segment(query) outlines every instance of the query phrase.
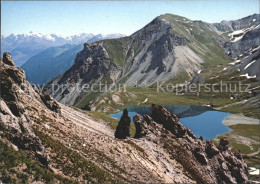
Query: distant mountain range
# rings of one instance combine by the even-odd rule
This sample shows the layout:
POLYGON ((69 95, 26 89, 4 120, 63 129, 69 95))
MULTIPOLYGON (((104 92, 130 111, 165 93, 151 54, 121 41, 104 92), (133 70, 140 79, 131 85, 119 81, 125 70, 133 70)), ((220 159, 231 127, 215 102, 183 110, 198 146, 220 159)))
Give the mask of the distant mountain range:
POLYGON ((37 33, 29 32, 31 33, 23 34, 12 34, 5 36, 1 35, 1 55, 5 52, 10 52, 15 61, 17 66, 20 66, 24 64, 28 59, 46 49, 50 47, 61 46, 67 44, 75 44, 75 45, 87 42, 93 42, 101 39, 112 38, 116 38, 124 36, 125 35, 119 34, 111 34, 107 35, 97 34, 97 35, 90 33, 91 34, 83 33, 77 35, 69 36, 62 36, 54 34, 45 34, 37 33))
POLYGON ((31 84, 42 85, 48 82, 57 76, 63 73, 71 67, 74 63, 75 58, 78 52, 83 49, 83 44, 74 45, 70 44, 66 44, 66 45, 54 47, 47 48, 47 49, 32 57, 24 64, 20 67, 27 73, 26 77, 27 79, 31 84))

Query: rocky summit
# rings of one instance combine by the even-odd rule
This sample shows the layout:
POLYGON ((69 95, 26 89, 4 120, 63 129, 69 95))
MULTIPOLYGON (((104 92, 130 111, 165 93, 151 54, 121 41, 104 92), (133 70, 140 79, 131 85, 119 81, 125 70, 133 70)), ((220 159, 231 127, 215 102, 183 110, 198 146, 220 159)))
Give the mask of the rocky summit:
MULTIPOLYGON (((143 140, 159 146, 173 159, 179 162, 187 172, 189 176, 199 183, 248 183, 248 168, 241 155, 241 153, 232 153, 229 147, 229 142, 225 137, 220 140, 218 147, 211 141, 204 141, 196 137, 192 132, 192 131, 184 127, 179 121, 177 116, 170 113, 167 109, 162 106, 152 104, 152 116, 147 115, 143 115, 143 118, 138 114, 133 118, 136 128, 135 138, 143 140)), ((117 128, 118 129, 124 124, 129 122, 127 110, 124 110, 124 113, 117 128)), ((171 174, 172 170, 165 170, 171 174)))
POLYGON ((110 39, 98 41, 91 44, 86 43, 82 51, 77 54, 74 64, 69 70, 52 80, 46 87, 45 92, 52 95, 55 99, 62 103, 79 107, 85 109, 93 109, 91 101, 101 94, 89 91, 84 93, 84 84, 95 85, 100 83, 108 85, 107 89, 111 89, 115 85, 123 84, 127 86, 151 86, 155 85, 159 82, 166 82, 181 83, 189 81, 203 70, 229 64, 232 60, 236 60, 243 64, 244 67, 251 62, 250 69, 240 69, 240 75, 256 76, 259 80, 259 70, 254 68, 258 68, 259 57, 250 56, 253 50, 258 48, 260 43, 259 40, 260 21, 259 14, 255 14, 238 20, 230 21, 223 21, 219 23, 208 23, 200 21, 191 20, 187 18, 171 14, 165 14, 157 17, 141 29, 129 36, 115 39, 110 39), (66 86, 62 89, 52 88, 57 84, 66 86))

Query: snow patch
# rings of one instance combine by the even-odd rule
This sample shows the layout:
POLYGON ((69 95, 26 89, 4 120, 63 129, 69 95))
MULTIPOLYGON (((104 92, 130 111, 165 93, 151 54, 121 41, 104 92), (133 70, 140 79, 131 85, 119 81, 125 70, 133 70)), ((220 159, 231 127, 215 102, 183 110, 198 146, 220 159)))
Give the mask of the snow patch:
POLYGON ((219 78, 219 76, 217 76, 209 78, 210 80, 219 78))
POLYGON ((138 105, 145 103, 149 100, 148 99, 147 97, 144 101, 137 104, 138 105))
POLYGON ((247 79, 256 78, 256 75, 252 76, 249 76, 247 72, 246 74, 240 75, 240 77, 246 77, 247 79))
POLYGON ((258 46, 258 47, 253 49, 251 52, 252 53, 260 49, 260 46, 258 46))
POLYGON ((229 34, 228 35, 228 36, 233 37, 236 35, 241 34, 245 33, 244 32, 243 30, 238 30, 233 32, 229 34))
POLYGON ((253 61, 246 65, 247 66, 243 69, 246 69, 252 65, 254 63, 255 63, 256 60, 253 60, 253 61))
POLYGON ((228 64, 233 65, 241 63, 241 60, 237 60, 228 64))
POLYGON ((251 30, 257 29, 260 25, 254 25, 248 28, 246 28, 232 32, 233 33, 228 34, 229 37, 230 35, 230 41, 232 42, 236 42, 243 38, 243 37, 245 34, 246 33, 251 30))
POLYGON ((55 41, 55 38, 50 35, 45 35, 45 38, 48 40, 55 41))
POLYGON ((148 101, 148 98, 147 98, 142 102, 145 103, 148 101))
POLYGON ((242 35, 238 37, 236 37, 230 42, 236 42, 242 39, 243 37, 243 35, 242 35))
POLYGON ((259 175, 260 173, 259 169, 257 169, 253 167, 249 167, 249 171, 250 175, 259 175))

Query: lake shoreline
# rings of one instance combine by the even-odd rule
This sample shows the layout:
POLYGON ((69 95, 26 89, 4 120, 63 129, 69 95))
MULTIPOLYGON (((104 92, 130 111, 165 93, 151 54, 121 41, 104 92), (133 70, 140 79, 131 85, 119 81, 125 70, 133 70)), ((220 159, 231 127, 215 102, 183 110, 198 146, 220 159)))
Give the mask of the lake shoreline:
MULTIPOLYGON (((205 140, 209 140, 214 139, 219 135, 231 132, 230 128, 221 122, 227 117, 231 114, 228 112, 216 111, 211 108, 203 106, 193 105, 165 105, 164 107, 170 112, 178 116, 181 123, 187 128, 188 128, 198 137, 202 136, 205 140)), ((133 123, 133 117, 137 114, 141 115, 145 114, 152 115, 152 110, 151 106, 127 106, 128 114, 131 119, 131 123, 133 123)), ((118 113, 110 114, 109 116, 116 119, 120 120, 122 116, 123 112, 121 111, 118 113)))
POLYGON ((241 124, 247 124, 256 125, 260 125, 260 120, 255 118, 245 116, 237 114, 231 114, 227 116, 222 122, 223 124, 227 126, 241 124))

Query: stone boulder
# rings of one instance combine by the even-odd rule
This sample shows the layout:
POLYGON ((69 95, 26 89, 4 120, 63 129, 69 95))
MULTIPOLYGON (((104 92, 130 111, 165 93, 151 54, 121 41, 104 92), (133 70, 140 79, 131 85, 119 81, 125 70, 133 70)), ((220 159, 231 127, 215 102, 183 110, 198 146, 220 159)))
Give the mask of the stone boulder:
POLYGON ((194 151, 194 155, 198 161, 204 165, 207 165, 208 162, 206 154, 203 152, 204 151, 199 148, 196 148, 194 151))
POLYGON ((59 113, 61 108, 60 108, 59 104, 55 101, 54 101, 50 95, 47 95, 40 93, 40 97, 42 101, 46 106, 48 108, 52 111, 59 113))
POLYGON ((193 138, 195 138, 195 135, 188 129, 184 127, 184 125, 179 122, 179 118, 174 114, 172 114, 165 108, 163 106, 152 104, 152 119, 156 122, 163 125, 163 127, 167 130, 168 130, 177 137, 183 137, 185 134, 193 138))
POLYGON ((224 151, 228 149, 229 147, 229 139, 228 141, 227 137, 224 137, 220 139, 219 148, 220 150, 224 150, 224 151))
POLYGON ((211 158, 218 154, 219 154, 219 150, 218 149, 213 142, 214 141, 208 141, 208 140, 204 143, 206 143, 206 146, 205 150, 208 157, 211 158))
POLYGON ((3 63, 4 63, 11 66, 15 66, 15 65, 11 56, 9 52, 5 52, 3 55, 3 63))
POLYGON ((124 109, 123 114, 117 126, 115 133, 115 137, 119 139, 127 139, 125 138, 130 137, 130 126, 131 120, 128 114, 128 110, 126 109, 124 109))
POLYGON ((144 137, 147 133, 143 127, 143 126, 142 124, 146 122, 142 119, 141 115, 138 114, 133 117, 135 118, 133 118, 136 129, 136 132, 134 138, 139 138, 144 137))

